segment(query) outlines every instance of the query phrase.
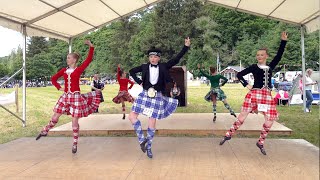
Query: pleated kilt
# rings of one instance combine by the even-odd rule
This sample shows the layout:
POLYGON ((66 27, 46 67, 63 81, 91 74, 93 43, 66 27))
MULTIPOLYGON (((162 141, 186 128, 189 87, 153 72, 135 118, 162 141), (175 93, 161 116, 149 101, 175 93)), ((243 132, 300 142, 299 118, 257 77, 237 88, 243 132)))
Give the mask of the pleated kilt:
POLYGON ((122 100, 127 101, 131 103, 135 100, 134 99, 127 91, 119 91, 118 95, 115 97, 114 97, 112 101, 117 104, 120 104, 121 103, 121 99, 124 99, 122 100))
POLYGON ((227 97, 224 92, 224 91, 219 88, 210 88, 212 89, 208 92, 204 98, 205 100, 209 102, 212 101, 211 95, 214 94, 216 95, 216 100, 221 101, 225 100, 227 97))
POLYGON ((245 100, 242 106, 242 111, 256 113, 258 113, 258 104, 263 104, 267 105, 267 111, 265 112, 260 112, 263 114, 268 117, 266 118, 271 121, 278 120, 278 117, 279 115, 276 109, 276 104, 273 98, 272 97, 271 92, 269 89, 265 88, 262 89, 253 89, 249 92, 247 94, 245 97, 245 100))
POLYGON ((70 93, 65 93, 60 97, 53 110, 54 112, 62 114, 70 115, 73 117, 79 117, 77 118, 86 117, 93 113, 98 109, 100 102, 100 97, 101 93, 99 92, 94 91, 83 94, 80 94, 80 92, 70 93))
POLYGON ((132 107, 132 111, 139 114, 143 114, 147 116, 158 120, 163 119, 167 117, 175 111, 178 105, 178 100, 164 96, 160 93, 158 92, 154 98, 152 98, 148 97, 147 92, 146 90, 143 90, 138 96, 135 100, 132 107))

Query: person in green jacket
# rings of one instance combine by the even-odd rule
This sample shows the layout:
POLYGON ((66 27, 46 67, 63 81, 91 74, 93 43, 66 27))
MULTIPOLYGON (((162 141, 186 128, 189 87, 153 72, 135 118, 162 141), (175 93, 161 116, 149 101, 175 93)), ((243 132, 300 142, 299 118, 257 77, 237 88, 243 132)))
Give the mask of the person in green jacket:
POLYGON ((237 117, 235 113, 227 102, 227 97, 224 92, 224 91, 219 88, 224 85, 229 80, 223 76, 222 75, 217 73, 216 68, 212 67, 210 67, 210 72, 211 74, 209 75, 201 70, 200 64, 198 64, 199 74, 201 76, 203 76, 210 80, 211 86, 211 88, 204 98, 205 100, 209 102, 212 101, 213 105, 213 114, 214 112, 213 122, 217 121, 216 120, 216 104, 217 100, 223 102, 225 107, 231 112, 229 113, 235 117, 237 117), (220 79, 222 79, 222 81, 220 84, 220 79))

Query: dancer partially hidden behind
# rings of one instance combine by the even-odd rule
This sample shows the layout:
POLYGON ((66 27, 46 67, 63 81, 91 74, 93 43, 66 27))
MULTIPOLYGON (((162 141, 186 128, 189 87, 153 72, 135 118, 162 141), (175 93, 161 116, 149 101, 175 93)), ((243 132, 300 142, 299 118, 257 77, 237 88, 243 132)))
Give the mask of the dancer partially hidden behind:
POLYGON ((156 129, 156 119, 160 120, 166 118, 176 110, 178 104, 178 100, 164 96, 165 92, 166 82, 172 82, 172 79, 169 74, 169 69, 178 64, 180 60, 183 56, 188 50, 190 45, 190 40, 188 37, 185 41, 185 45, 177 56, 165 63, 159 63, 161 55, 161 51, 159 49, 151 48, 148 52, 149 59, 149 63, 141 65, 130 70, 130 74, 134 79, 137 83, 143 86, 143 91, 139 94, 132 107, 132 111, 129 115, 129 119, 131 122, 137 134, 140 147, 143 152, 147 152, 147 156, 152 159, 153 155, 151 149, 153 139, 156 129), (137 119, 139 114, 143 114, 149 117, 148 123, 147 138, 144 137, 144 134, 141 126, 141 122, 137 119), (136 74, 142 71, 142 79, 138 78, 136 74))
MULTIPOLYGON (((104 98, 102 92, 103 91, 105 87, 104 88, 104 83, 101 82, 101 80, 99 80, 99 75, 97 74, 95 74, 93 80, 91 84, 91 91, 101 91, 100 99, 100 103, 104 102, 104 98)), ((98 109, 94 112, 99 113, 99 110, 98 109)))
POLYGON ((79 60, 79 54, 75 53, 69 53, 67 57, 67 63, 68 67, 62 69, 51 78, 52 84, 60 91, 64 91, 64 94, 60 97, 53 110, 54 112, 50 122, 43 129, 40 133, 36 138, 37 141, 43 136, 47 136, 49 130, 55 126, 58 121, 60 116, 63 114, 72 115, 73 142, 72 149, 72 153, 76 153, 79 135, 79 125, 78 120, 82 117, 86 117, 90 114, 94 113, 99 106, 100 102, 100 96, 101 92, 100 90, 94 91, 84 94, 80 94, 80 85, 79 87, 80 76, 89 65, 92 61, 94 52, 94 47, 92 43, 88 40, 84 42, 90 47, 88 55, 84 62, 79 66, 76 65, 79 60), (64 78, 65 86, 63 89, 57 81, 60 77, 64 78))
POLYGON ((120 88, 117 96, 115 97, 114 97, 112 101, 117 104, 120 104, 121 102, 122 106, 123 118, 121 119, 125 119, 125 101, 127 101, 131 103, 135 100, 134 99, 128 92, 128 89, 131 89, 133 87, 134 83, 126 77, 127 73, 126 72, 121 70, 120 67, 120 63, 117 68, 117 80, 119 84, 120 88), (128 84, 130 84, 130 87, 128 88, 128 84))
POLYGON ((201 67, 199 63, 198 65, 199 73, 200 75, 205 77, 210 80, 211 88, 204 98, 205 100, 209 102, 212 101, 213 105, 213 114, 214 112, 213 122, 217 121, 216 120, 216 107, 217 100, 223 102, 225 107, 227 108, 232 116, 237 117, 236 115, 230 106, 227 101, 227 97, 224 92, 220 87, 225 85, 225 83, 229 80, 223 76, 222 75, 217 73, 216 68, 212 67, 210 67, 210 75, 201 70, 201 67), (222 81, 220 84, 220 80, 222 79, 222 81))
POLYGON ((264 148, 264 143, 267 136, 272 126, 274 121, 278 119, 278 113, 276 109, 276 105, 271 95, 271 83, 272 71, 277 65, 280 61, 284 51, 287 40, 287 33, 282 31, 281 37, 281 41, 280 46, 276 55, 272 61, 266 66, 266 62, 268 57, 268 53, 266 48, 258 49, 256 56, 258 63, 250 66, 237 74, 237 77, 244 87, 246 87, 250 90, 245 97, 241 112, 238 117, 238 119, 233 125, 222 140, 221 139, 220 145, 223 145, 225 141, 230 140, 232 136, 236 131, 243 123, 246 118, 250 112, 256 113, 261 112, 264 114, 265 122, 261 131, 259 140, 256 144, 260 150, 262 154, 266 155, 266 152, 264 148), (254 77, 254 86, 249 85, 243 77, 244 75, 252 73, 254 77))

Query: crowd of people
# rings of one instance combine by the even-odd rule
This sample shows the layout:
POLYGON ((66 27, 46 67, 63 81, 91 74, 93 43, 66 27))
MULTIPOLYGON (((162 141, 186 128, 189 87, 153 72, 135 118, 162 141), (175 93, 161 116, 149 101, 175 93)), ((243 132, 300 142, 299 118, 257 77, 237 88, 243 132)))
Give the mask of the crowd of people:
MULTIPOLYGON (((26 83, 26 87, 41 87, 52 86, 51 81, 35 80, 27 80, 26 83)), ((23 81, 21 80, 14 80, 10 81, 6 83, 2 86, 0 88, 14 88, 17 84, 20 87, 24 86, 23 85, 23 81)), ((1 81, 0 84, 2 83, 1 81)))

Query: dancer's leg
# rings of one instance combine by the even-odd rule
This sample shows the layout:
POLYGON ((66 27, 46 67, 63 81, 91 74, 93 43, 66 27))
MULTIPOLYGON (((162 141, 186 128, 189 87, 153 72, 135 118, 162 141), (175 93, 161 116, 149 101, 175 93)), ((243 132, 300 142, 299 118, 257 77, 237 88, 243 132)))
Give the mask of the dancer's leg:
POLYGON ((213 115, 214 113, 213 122, 217 121, 216 120, 216 102, 217 102, 216 98, 216 94, 212 94, 211 97, 211 98, 213 105, 213 115))
POLYGON ((274 121, 273 120, 269 120, 267 116, 265 114, 264 119, 265 117, 265 123, 263 125, 260 135, 259 139, 256 145, 258 146, 261 151, 262 154, 266 155, 266 154, 265 150, 263 146, 266 138, 272 126, 274 121))
POLYGON ((121 119, 125 119, 125 111, 126 109, 124 100, 121 98, 122 110, 123 114, 123 118, 121 119))
POLYGON ((224 145, 223 144, 226 140, 230 140, 232 136, 240 127, 244 122, 247 117, 249 113, 249 112, 242 111, 239 115, 237 119, 238 120, 234 122, 229 131, 227 131, 225 137, 221 140, 220 145, 224 145))
POLYGON ((236 116, 230 105, 228 103, 226 99, 224 99, 223 102, 225 107, 229 110, 230 114, 236 117, 236 116))
POLYGON ((154 136, 156 128, 156 119, 152 118, 149 118, 148 123, 147 139, 148 141, 146 149, 147 149, 147 156, 150 158, 154 157, 153 156, 151 149, 154 136))
POLYGON ((73 141, 72 152, 75 153, 77 152, 77 147, 79 136, 79 124, 78 122, 79 118, 77 117, 73 117, 72 120, 73 137, 73 141))
POLYGON ((134 112, 131 112, 129 115, 129 119, 131 123, 132 124, 138 138, 139 143, 142 151, 145 152, 146 150, 145 144, 147 143, 147 139, 145 139, 141 124, 141 122, 136 118, 138 118, 138 114, 134 112))
POLYGON ((41 138, 42 136, 46 136, 48 134, 49 130, 53 128, 57 123, 58 122, 60 117, 63 114, 58 113, 54 113, 50 121, 49 122, 43 129, 39 134, 36 139, 37 140, 41 138))

